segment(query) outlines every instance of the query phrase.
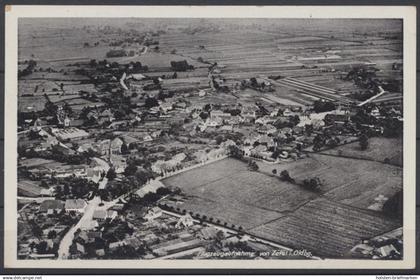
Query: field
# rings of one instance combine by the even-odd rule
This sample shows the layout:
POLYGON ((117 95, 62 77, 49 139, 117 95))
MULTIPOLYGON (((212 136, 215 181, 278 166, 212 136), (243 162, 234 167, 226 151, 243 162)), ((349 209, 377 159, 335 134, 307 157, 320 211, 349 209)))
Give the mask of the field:
POLYGON ((168 200, 166 202, 181 210, 211 217, 223 224, 241 226, 249 233, 296 248, 304 247, 321 256, 342 256, 363 237, 376 235, 399 226, 398 222, 383 216, 381 213, 365 209, 371 205, 379 194, 390 196, 401 188, 401 177, 398 172, 399 168, 394 166, 387 166, 371 161, 357 160, 321 155, 314 155, 309 158, 303 159, 295 162, 275 165, 259 162, 260 172, 249 171, 245 163, 229 158, 164 179, 164 185, 180 187, 186 196, 184 200, 175 202, 168 200), (323 183, 320 192, 312 192, 290 183, 281 181, 270 174, 274 167, 280 171, 286 169, 293 178, 301 179, 318 176, 323 183), (343 242, 335 245, 336 251, 324 244, 338 242, 342 237, 343 242), (319 237, 325 235, 329 238, 319 242, 319 237))
POLYGON ((346 252, 354 246, 356 241, 376 234, 380 234, 394 228, 398 227, 398 223, 367 211, 365 211, 324 199, 315 199, 288 216, 258 227, 251 230, 251 233, 270 240, 275 240, 287 246, 298 249, 306 249, 309 251, 315 252, 320 256, 329 256, 344 257, 346 252))
POLYGON ((369 160, 375 161, 382 162, 387 158, 389 159, 389 163, 398 166, 402 166, 403 160, 402 139, 388 138, 382 138, 373 138, 369 139, 369 145, 367 150, 363 151, 360 149, 358 141, 356 142, 340 146, 339 148, 327 150, 321 153, 333 155, 338 155, 369 160))
MULTIPOLYGON (((256 99, 271 104, 298 105, 307 106, 320 97, 349 103, 349 94, 359 90, 354 83, 341 79, 352 66, 370 63, 380 70, 381 78, 401 79, 402 75, 401 71, 392 68, 392 64, 402 62, 402 38, 398 36, 400 25, 390 21, 358 22, 319 20, 298 21, 266 20, 262 22, 235 20, 216 20, 202 19, 183 21, 159 19, 159 24, 152 19, 144 20, 140 23, 128 19, 106 20, 101 24, 88 20, 72 23, 73 29, 65 28, 68 23, 64 20, 54 22, 54 27, 41 29, 29 22, 21 21, 22 30, 19 34, 19 57, 21 61, 31 58, 35 59, 42 68, 51 67, 57 70, 68 69, 68 64, 93 59, 100 60, 106 58, 106 52, 113 48, 122 48, 136 51, 134 56, 107 58, 110 62, 128 63, 130 61, 139 61, 150 68, 146 74, 150 76, 172 75, 173 71, 170 67, 170 61, 185 60, 196 67, 194 71, 177 72, 179 80, 166 78, 162 88, 186 90, 198 84, 200 88, 208 88, 208 64, 217 62, 227 85, 239 84, 242 79, 254 77, 267 78, 271 76, 280 76, 287 79, 272 81, 275 92, 250 97, 254 103, 256 99), (141 37, 150 30, 151 26, 158 28, 167 27, 166 32, 156 37, 159 42, 159 50, 150 45, 146 51, 142 51, 141 37), (128 37, 138 40, 131 43, 125 43, 118 47, 109 46, 111 42, 122 40, 128 37), (194 23, 201 27, 193 32, 188 29, 194 23), (319 86, 325 87, 332 90, 332 94, 326 94, 319 86), (129 27, 137 32, 125 33, 123 27, 129 27), (105 31, 100 28, 108 24, 115 27, 105 31), (308 83, 319 88, 314 89, 302 83, 308 83), (387 33, 377 32, 385 28, 387 33), (91 24, 90 28, 84 27, 91 24)), ((55 86, 53 82, 59 79, 64 80, 76 81, 81 78, 73 75, 64 76, 59 73, 51 73, 42 79, 50 80, 50 84, 40 86, 48 95, 55 86)), ((401 102, 401 93, 386 93, 378 101, 401 102)), ((20 92, 33 93, 33 83, 26 87, 26 81, 19 84, 20 92)), ((248 103, 245 90, 235 94, 237 102, 248 103)), ((50 26, 48 20, 39 20, 41 26, 50 26)), ((76 86, 68 88, 70 93, 77 93, 76 86)), ((34 73, 32 79, 45 74, 34 73)))

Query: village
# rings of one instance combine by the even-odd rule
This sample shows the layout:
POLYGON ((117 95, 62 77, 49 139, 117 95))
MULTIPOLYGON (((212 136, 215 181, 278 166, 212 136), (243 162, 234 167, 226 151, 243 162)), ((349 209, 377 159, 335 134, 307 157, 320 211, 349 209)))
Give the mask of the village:
MULTIPOLYGON (((106 45, 104 57, 65 61, 47 66, 35 57, 20 60, 19 65, 18 160, 18 257, 22 259, 164 259, 188 258, 202 259, 225 254, 232 258, 268 258, 264 252, 308 249, 313 253, 306 255, 280 254, 269 258, 299 258, 305 259, 336 257, 383 259, 398 259, 402 257, 401 205, 401 176, 388 174, 401 173, 403 152, 396 150, 402 138, 403 120, 401 80, 381 77, 380 67, 374 63, 361 62, 341 68, 337 65, 314 68, 313 61, 339 59, 328 51, 324 57, 300 59, 294 70, 303 72, 316 70, 319 75, 334 73, 341 82, 358 89, 352 92, 343 92, 284 74, 285 70, 236 77, 224 61, 199 56, 195 61, 180 54, 183 50, 164 45, 168 32, 180 32, 186 36, 213 31, 219 27, 211 25, 206 29, 173 31, 167 29, 139 32, 131 29, 123 32, 109 27, 101 29, 85 26, 75 31, 104 35, 101 41, 86 42, 80 47, 86 51, 106 45), (229 208, 228 198, 243 187, 245 194, 253 176, 269 183, 267 195, 281 187, 290 189, 288 200, 305 199, 316 206, 326 198, 336 209, 347 208, 365 217, 369 228, 355 232, 346 243, 323 248, 319 241, 300 246, 288 237, 280 238, 262 225, 244 215, 248 204, 262 211, 267 208, 274 221, 289 212, 300 211, 304 201, 279 211, 269 200, 251 201, 248 197, 225 212, 211 205, 224 190, 230 194, 222 195, 223 207, 229 208), (362 190, 354 195, 358 200, 334 192, 342 186, 349 187, 364 175, 342 178, 346 181, 333 183, 323 170, 349 164, 344 160, 369 162, 366 168, 391 170, 383 177, 378 173, 379 182, 368 182, 374 187, 365 198, 362 190), (295 91, 306 98, 305 103, 281 94, 295 91), (212 193, 208 184, 219 184, 212 193), (235 191, 228 191, 230 184, 235 184, 235 191), (232 256, 227 252, 242 252, 232 256), (226 171, 225 177, 216 177, 226 171)), ((394 75, 401 74, 401 66, 397 58, 385 66, 394 75)), ((208 47, 204 42, 194 47, 194 53, 206 52, 208 47)))

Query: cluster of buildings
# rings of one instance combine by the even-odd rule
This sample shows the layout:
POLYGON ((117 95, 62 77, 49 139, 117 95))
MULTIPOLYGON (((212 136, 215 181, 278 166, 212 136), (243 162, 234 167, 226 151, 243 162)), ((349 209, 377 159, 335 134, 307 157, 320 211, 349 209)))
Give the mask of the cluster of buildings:
POLYGON ((403 228, 398 228, 392 231, 370 239, 362 240, 362 242, 354 247, 350 252, 353 257, 372 259, 392 260, 393 259, 402 259, 403 253, 403 228))
MULTIPOLYGON (((255 78, 245 79, 231 89, 221 74, 221 66, 210 66, 205 82, 193 82, 194 86, 166 83, 165 78, 177 79, 177 73, 168 75, 146 74, 147 67, 138 63, 121 64, 104 61, 89 63, 90 67, 77 74, 87 73, 98 92, 94 94, 78 93, 87 106, 68 112, 60 104, 55 114, 34 116, 25 119, 18 135, 19 159, 19 179, 18 186, 19 202, 22 206, 20 214, 19 258, 57 258, 57 247, 65 233, 84 215, 89 202, 114 182, 127 182, 127 168, 134 164, 137 168, 153 174, 154 179, 148 178, 145 185, 122 195, 127 201, 108 208, 97 206, 89 223, 84 223, 74 235, 69 251, 69 258, 114 258, 118 256, 143 259, 192 257, 205 258, 202 253, 210 250, 220 252, 246 248, 253 251, 274 249, 269 245, 255 241, 241 233, 193 219, 189 213, 173 213, 157 207, 158 203, 137 208, 130 204, 130 193, 142 198, 164 187, 159 179, 229 156, 231 146, 237 147, 244 157, 272 162, 299 160, 312 147, 318 135, 341 138, 357 137, 362 129, 368 129, 378 134, 385 132, 380 122, 358 125, 352 120, 359 108, 354 107, 338 108, 330 111, 317 113, 309 107, 261 103, 257 100, 239 99, 236 104, 211 101, 219 94, 231 94, 240 90, 253 90, 263 95, 274 90, 273 85, 265 79, 255 78), (81 178, 94 183, 98 189, 80 197, 62 198, 57 196, 59 185, 68 178, 81 178), (26 222, 32 220, 41 228, 26 222), (111 169, 116 176, 107 176, 111 169)), ((374 258, 385 258, 401 253, 398 241, 383 239, 371 239, 354 250, 374 258)), ((167 61, 170 71, 186 72, 195 68, 186 61, 167 61)), ((146 53, 151 45, 157 48, 156 37, 149 34, 144 39, 144 45, 140 55, 146 53)), ((372 107, 368 113, 369 117, 380 120, 385 118, 378 105, 372 107)), ((402 122, 402 113, 394 108, 388 111, 397 120, 402 122)), ((109 58, 128 54, 122 50, 108 53, 109 58)))

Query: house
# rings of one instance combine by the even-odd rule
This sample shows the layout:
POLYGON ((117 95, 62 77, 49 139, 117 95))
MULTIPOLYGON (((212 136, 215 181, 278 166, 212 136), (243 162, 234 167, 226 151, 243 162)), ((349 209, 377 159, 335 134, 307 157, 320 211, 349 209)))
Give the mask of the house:
POLYGON ((69 250, 71 255, 77 255, 81 256, 81 255, 85 254, 85 249, 84 245, 81 244, 77 242, 75 243, 70 246, 70 250, 69 250))
POLYGON ((289 108, 286 108, 283 112, 283 116, 287 116, 286 117, 295 115, 294 111, 293 113, 289 108))
POLYGON ((256 106, 247 106, 243 108, 241 113, 242 117, 246 118, 247 119, 254 118, 255 120, 256 116, 256 112, 258 109, 258 107, 256 106))
POLYGON ((59 144, 54 146, 54 149, 59 152, 65 155, 74 155, 75 153, 75 151, 68 147, 69 146, 62 144, 64 143, 59 143, 59 144))
POLYGON ((61 212, 64 208, 64 202, 59 200, 44 200, 41 204, 39 210, 41 212, 45 212, 49 214, 54 212, 57 213, 61 212))
POLYGON ((267 125, 263 125, 257 128, 257 131, 260 133, 265 134, 269 135, 267 134, 272 134, 276 133, 277 129, 272 125, 268 124, 267 125))
POLYGON ((117 137, 112 140, 110 144, 110 153, 113 154, 121 154, 121 148, 124 143, 121 139, 117 137))
POLYGON ((220 110, 212 110, 210 113, 210 117, 213 118, 218 118, 227 119, 231 117, 231 114, 230 113, 226 113, 220 110))
POLYGON ((139 133, 135 135, 143 142, 148 142, 153 140, 152 136, 148 133, 146 132, 142 132, 144 133, 139 133))
POLYGON ((232 125, 236 125, 241 123, 244 122, 244 118, 238 115, 237 116, 233 116, 225 121, 227 122, 225 123, 232 125))
POLYGON ((206 125, 209 127, 214 127, 221 126, 223 124, 223 120, 219 117, 211 117, 206 119, 206 125))
POLYGON ((159 207, 154 207, 150 209, 149 209, 147 213, 144 217, 144 219, 148 220, 152 220, 161 216, 162 216, 163 212, 162 211, 159 207))
POLYGON ((52 128, 51 131, 54 136, 61 141, 73 140, 82 139, 89 137, 89 133, 81 129, 80 129, 73 127, 68 127, 70 128, 65 128, 61 129, 57 128, 52 128))
POLYGON ((94 220, 103 221, 107 219, 111 219, 112 220, 118 216, 118 215, 117 211, 111 210, 105 210, 101 209, 99 210, 95 210, 92 217, 94 220))
POLYGON ((231 125, 224 125, 220 127, 219 130, 222 131, 233 131, 233 126, 231 125))
POLYGON ((86 177, 87 174, 86 165, 63 165, 59 166, 56 166, 49 169, 51 173, 55 175, 56 177, 63 178, 71 176, 84 177, 86 177))
POLYGON ((215 159, 220 157, 223 156, 227 155, 227 150, 224 148, 220 148, 216 149, 213 149, 208 152, 208 154, 207 154, 209 159, 215 159))
POLYGON ((145 196, 146 194, 151 193, 156 193, 156 191, 160 188, 165 187, 161 181, 157 180, 151 180, 150 182, 143 186, 138 190, 134 193, 141 198, 145 196))
POLYGON ((125 120, 120 120, 122 121, 114 121, 110 124, 109 124, 107 128, 116 129, 122 129, 128 126, 129 125, 129 121, 125 120))
POLYGON ((83 230, 91 230, 96 229, 100 226, 99 225, 97 220, 92 220, 87 223, 83 223, 80 228, 83 230))
POLYGON ((138 81, 146 79, 146 76, 142 75, 144 74, 136 73, 132 73, 134 74, 130 74, 128 77, 128 78, 132 78, 134 80, 138 81))
POLYGON ((152 171, 159 174, 163 172, 169 172, 181 166, 181 162, 187 157, 184 153, 179 153, 175 155, 169 160, 167 161, 157 160, 152 166, 152 171))
POLYGON ((212 226, 208 227, 204 227, 200 232, 200 236, 201 235, 203 239, 207 240, 216 239, 218 234, 219 230, 214 227, 210 227, 212 226))
POLYGON ((270 137, 266 135, 261 135, 263 136, 259 137, 258 142, 261 144, 267 145, 268 147, 273 146, 275 146, 275 144, 274 140, 270 137))
POLYGON ((99 257, 101 257, 105 255, 105 250, 103 249, 99 249, 95 251, 95 254, 99 257))
POLYGON ((141 238, 137 237, 131 237, 124 239, 124 242, 128 245, 134 248, 138 248, 142 246, 143 244, 143 240, 142 242, 141 238))
POLYGON ((107 211, 105 210, 95 210, 92 217, 95 220, 104 221, 107 217, 107 211))
POLYGON ((244 145, 249 145, 247 146, 252 145, 250 146, 254 145, 255 142, 258 141, 258 137, 254 136, 251 136, 247 137, 244 141, 244 145))
POLYGON ((36 131, 40 131, 42 129, 43 123, 40 118, 36 118, 31 127, 31 130, 36 131))
POLYGON ((208 157, 207 158, 207 153, 204 151, 200 150, 198 151, 193 154, 194 158, 199 162, 203 162, 207 161, 208 157))
POLYGON ((108 246, 111 251, 114 250, 116 250, 118 248, 126 245, 126 242, 124 241, 116 241, 118 242, 113 242, 108 245, 110 246, 108 246))
POLYGON ((66 212, 75 211, 73 212, 83 213, 87 205, 86 201, 82 199, 68 199, 67 201, 66 199, 65 205, 64 207, 66 212))
POLYGON ((167 112, 173 110, 174 104, 173 102, 162 102, 159 107, 165 114, 167 112))
POLYGON ((129 135, 121 135, 120 137, 127 146, 129 148, 133 147, 133 145, 141 142, 142 141, 129 135))
POLYGON ((271 117, 267 115, 256 119, 255 122, 256 124, 267 125, 265 124, 270 124, 274 123, 276 119, 271 117))
POLYGON ((194 221, 191 215, 187 214, 182 216, 181 216, 175 226, 177 228, 186 228, 190 227, 194 225, 194 221))
POLYGON ((341 123, 345 123, 349 121, 350 121, 350 115, 344 114, 326 114, 324 120, 325 123, 328 124, 341 123))
POLYGON ((118 212, 114 210, 107 210, 107 214, 106 216, 107 218, 112 220, 118 217, 118 212))
POLYGON ((223 240, 222 241, 222 245, 224 246, 233 245, 238 243, 242 240, 236 236, 232 236, 223 240))
POLYGON ((221 143, 220 146, 224 148, 228 148, 230 146, 236 146, 236 144, 233 140, 229 139, 227 139, 227 140, 221 143))
POLYGON ((188 105, 184 102, 180 101, 173 105, 174 108, 181 109, 185 109, 187 106, 188 105))
POLYGON ((124 172, 127 165, 126 159, 122 156, 117 155, 113 155, 110 157, 110 161, 112 165, 114 168, 115 172, 119 174, 124 172))
POLYGON ((83 143, 78 146, 77 151, 79 153, 87 152, 91 150, 96 151, 97 151, 94 146, 93 143, 89 142, 85 142, 87 143, 83 143))
POLYGON ((391 244, 383 246, 378 249, 379 252, 382 257, 387 257, 393 254, 399 254, 398 250, 391 244))
POLYGON ((196 239, 185 241, 179 238, 174 240, 173 240, 159 244, 153 247, 152 248, 152 252, 157 255, 160 256, 168 255, 169 254, 173 254, 184 251, 200 247, 203 245, 203 241, 196 239))
POLYGON ((90 168, 94 170, 103 171, 108 171, 108 164, 107 164, 101 159, 94 157, 90 159, 91 161, 89 165, 90 168))
POLYGON ((107 139, 103 140, 98 143, 97 142, 97 147, 101 155, 109 155, 110 151, 111 140, 110 139, 107 139))

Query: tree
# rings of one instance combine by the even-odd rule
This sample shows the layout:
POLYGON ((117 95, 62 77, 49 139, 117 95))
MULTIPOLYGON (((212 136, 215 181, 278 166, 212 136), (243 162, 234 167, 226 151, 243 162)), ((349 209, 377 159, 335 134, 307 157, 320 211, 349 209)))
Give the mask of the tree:
POLYGON ((218 135, 217 137, 216 135, 215 141, 216 139, 216 144, 219 145, 221 144, 223 140, 223 136, 222 135, 218 135))
POLYGON ((330 101, 316 100, 313 105, 314 111, 317 113, 322 112, 331 111, 335 109, 335 105, 334 103, 330 101))
POLYGON ((206 120, 209 116, 210 115, 206 112, 204 111, 199 114, 199 115, 201 119, 206 120))
POLYGON ((124 175, 127 176, 131 176, 135 174, 138 168, 137 167, 135 164, 129 163, 131 164, 128 164, 124 171, 124 175))
POLYGON ((57 234, 55 230, 50 230, 52 231, 49 231, 47 236, 49 239, 53 239, 57 237, 57 234))
POLYGON ((115 168, 110 168, 107 173, 106 176, 109 181, 111 181, 115 179, 116 177, 116 173, 114 169, 115 168))
POLYGON ((129 154, 129 150, 127 144, 123 143, 121 147, 121 153, 124 154, 129 154))
POLYGON ((46 254, 47 252, 48 247, 48 243, 46 241, 42 241, 36 245, 36 249, 38 254, 46 254))
POLYGON ((258 171, 259 169, 259 167, 255 161, 250 161, 248 165, 250 169, 250 170, 254 171, 258 171))
POLYGON ((281 180, 290 182, 294 181, 290 176, 289 172, 287 170, 283 170, 280 174, 280 178, 281 180))
POLYGON ((68 184, 64 184, 63 189, 63 193, 65 196, 69 194, 70 192, 70 188, 68 184))
POLYGON ((402 218, 403 208, 403 192, 400 190, 391 197, 384 203, 383 208, 383 212, 392 217, 397 217, 402 218))
POLYGON ((369 144, 368 140, 368 136, 365 134, 361 134, 359 138, 359 145, 361 149, 361 150, 365 150, 367 149, 369 144))
POLYGON ((324 137, 320 135, 316 135, 313 141, 313 149, 314 151, 318 151, 324 146, 325 142, 325 141, 324 137))
POLYGON ((321 184, 321 182, 319 178, 317 177, 312 178, 303 180, 302 186, 307 189, 313 191, 319 190, 318 189, 321 184))
POLYGON ((147 97, 149 98, 146 98, 145 102, 145 106, 146 108, 150 108, 159 106, 159 104, 156 98, 151 97, 147 97))
POLYGON ((277 169, 273 169, 272 171, 273 175, 276 175, 277 173, 277 169))
POLYGON ((235 145, 230 145, 228 146, 229 154, 230 156, 234 158, 242 160, 243 158, 243 154, 239 147, 238 147, 235 145))
POLYGON ((43 233, 43 232, 40 226, 37 224, 32 220, 31 219, 30 224, 32 228, 32 231, 34 235, 35 236, 39 238, 42 237, 43 233))

